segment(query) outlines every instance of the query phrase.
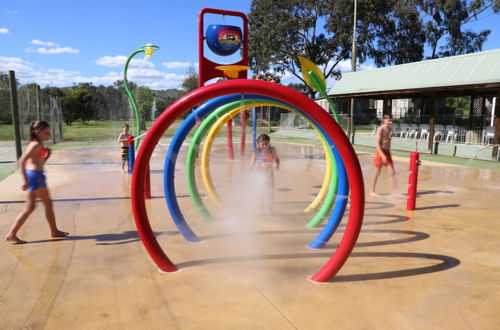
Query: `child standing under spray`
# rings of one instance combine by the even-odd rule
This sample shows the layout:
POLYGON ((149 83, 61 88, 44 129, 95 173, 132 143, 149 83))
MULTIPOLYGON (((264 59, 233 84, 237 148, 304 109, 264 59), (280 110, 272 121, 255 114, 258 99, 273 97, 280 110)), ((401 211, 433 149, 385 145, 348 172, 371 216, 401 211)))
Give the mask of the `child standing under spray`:
POLYGON ((253 154, 252 161, 252 168, 256 167, 264 176, 266 188, 269 194, 268 197, 269 209, 272 214, 273 211, 274 178, 273 167, 274 163, 276 163, 276 169, 279 170, 280 161, 275 147, 271 146, 270 141, 271 141, 270 137, 266 134, 261 134, 257 139, 257 147, 253 154))
POLYGON ((38 120, 30 125, 30 141, 27 145, 25 151, 19 160, 20 172, 23 178, 23 184, 21 189, 28 191, 25 208, 17 217, 11 229, 5 238, 6 241, 15 244, 23 244, 28 242, 22 240, 17 237, 18 232, 29 216, 34 210, 36 206, 35 202, 36 198, 40 198, 44 205, 46 218, 50 228, 52 237, 57 238, 66 237, 68 233, 59 230, 57 227, 51 199, 49 193, 46 183, 46 178, 44 172, 44 165, 51 155, 50 149, 44 147, 44 142, 48 140, 50 136, 50 129, 49 124, 45 121, 38 120))
POLYGON ((129 130, 129 126, 128 124, 124 124, 122 128, 123 128, 123 130, 120 134, 118 138, 118 143, 121 143, 121 167, 122 173, 128 173, 130 169, 129 166, 129 155, 128 138, 131 136, 128 134, 129 130), (125 170, 125 164, 127 164, 127 170, 125 170))

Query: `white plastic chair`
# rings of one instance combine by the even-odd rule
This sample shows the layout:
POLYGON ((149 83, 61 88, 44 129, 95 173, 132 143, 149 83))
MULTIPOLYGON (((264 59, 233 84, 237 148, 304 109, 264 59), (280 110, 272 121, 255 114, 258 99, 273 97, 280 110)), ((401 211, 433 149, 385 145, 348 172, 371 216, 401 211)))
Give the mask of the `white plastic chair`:
POLYGON ((396 137, 400 136, 401 132, 400 129, 400 125, 397 123, 393 123, 392 126, 392 137, 396 137))
POLYGON ((420 134, 419 138, 423 140, 425 135, 425 139, 428 139, 429 135, 429 125, 427 124, 420 124, 420 134))
POLYGON ((409 139, 414 138, 416 139, 419 131, 419 125, 415 124, 411 124, 409 128, 409 132, 408 137, 409 139))
POLYGON ((493 143, 494 135, 494 127, 490 126, 485 128, 483 135, 483 144, 492 144, 493 143), (491 143, 490 142, 491 139, 491 143))
POLYGON ((409 125, 404 123, 401 123, 400 126, 400 138, 407 138, 409 133, 409 125))
POLYGON ((457 127, 454 125, 446 125, 446 130, 445 128, 446 134, 445 142, 453 142, 457 139, 458 133, 457 127))
POLYGON ((441 125, 437 124, 439 125, 434 125, 434 130, 435 130, 433 139, 436 141, 438 136, 440 141, 443 139, 445 129, 444 126, 445 125, 441 125))

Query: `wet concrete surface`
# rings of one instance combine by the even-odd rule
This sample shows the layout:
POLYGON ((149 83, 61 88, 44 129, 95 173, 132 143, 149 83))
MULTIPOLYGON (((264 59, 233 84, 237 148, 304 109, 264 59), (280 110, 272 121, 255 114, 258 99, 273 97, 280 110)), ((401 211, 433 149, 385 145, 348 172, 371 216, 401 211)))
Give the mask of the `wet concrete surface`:
MULTIPOLYGON (((151 163, 152 198, 147 204, 151 224, 161 246, 182 271, 165 275, 158 271, 139 240, 131 213, 129 194, 130 177, 120 173, 118 147, 90 147, 54 151, 46 170, 58 224, 72 235, 64 240, 51 240, 41 203, 18 234, 28 245, 4 245, 0 251, 0 329, 6 329, 154 329, 497 329, 500 322, 500 260, 500 207, 500 172, 456 166, 446 166, 424 162, 420 169, 416 212, 406 212, 406 201, 390 197, 388 179, 384 170, 379 183, 381 198, 367 197, 364 224, 357 244, 351 256, 337 276, 328 284, 313 284, 307 278, 320 269, 335 249, 343 233, 343 224, 324 249, 315 250, 305 247, 322 229, 304 227, 312 215, 301 211, 311 202, 321 186, 325 165, 319 148, 289 144, 276 144, 282 160, 282 168, 276 174, 274 215, 259 207, 259 199, 240 187, 249 173, 249 155, 243 160, 227 161, 224 144, 216 144, 212 154, 211 171, 216 188, 228 205, 222 210, 209 200, 199 175, 198 185, 208 209, 219 218, 216 222, 205 222, 192 206, 184 180, 184 148, 176 168, 176 187, 180 205, 190 226, 203 240, 199 244, 187 243, 173 225, 163 198, 162 171, 167 145, 158 145, 151 163)), ((0 182, 0 227, 3 238, 23 206, 24 194, 20 189, 20 179, 17 173, 0 182)), ((396 158, 397 181, 402 192, 406 191, 408 160, 396 158)), ((373 154, 358 154, 367 184, 371 174, 373 154)))

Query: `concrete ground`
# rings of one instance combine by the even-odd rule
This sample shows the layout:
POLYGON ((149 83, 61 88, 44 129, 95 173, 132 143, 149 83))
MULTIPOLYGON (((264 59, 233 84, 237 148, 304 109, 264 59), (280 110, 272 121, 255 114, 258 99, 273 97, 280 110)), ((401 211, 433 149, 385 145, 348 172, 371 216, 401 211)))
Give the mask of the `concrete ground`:
MULTIPOLYGON (((184 154, 180 155, 176 175, 177 194, 188 223, 203 241, 197 244, 187 243, 172 224, 163 196, 161 172, 166 145, 157 146, 151 165, 153 199, 147 202, 152 227, 163 249, 180 268, 180 272, 163 274, 158 271, 138 238, 131 212, 129 193, 130 177, 119 172, 119 149, 114 147, 89 147, 55 151, 45 169, 60 228, 72 234, 65 240, 51 240, 40 203, 18 235, 30 243, 23 245, 4 245, 0 250, 0 329, 244 329, 498 329, 500 322, 500 243, 500 207, 500 172, 424 162, 420 169, 417 211, 407 213, 405 200, 391 198, 386 171, 379 180, 381 198, 367 197, 364 225, 353 253, 337 276, 328 284, 315 284, 307 280, 329 259, 343 233, 343 225, 324 249, 314 250, 305 247, 321 229, 304 227, 311 215, 302 212, 319 190, 324 171, 324 160, 320 159, 321 151, 312 147, 277 143, 283 166, 277 173, 274 214, 269 216, 246 191, 241 183, 248 168, 248 160, 227 162, 223 145, 215 145, 211 167, 216 187, 229 207, 221 211, 210 202, 199 179, 199 187, 210 210, 220 218, 215 222, 206 222, 193 210, 184 181, 184 154)), ((0 232, 5 237, 15 217, 24 208, 18 173, 0 182, 0 232)), ((401 192, 406 190, 408 160, 396 159, 397 179, 401 192)), ((371 174, 372 154, 359 154, 366 184, 371 174)))

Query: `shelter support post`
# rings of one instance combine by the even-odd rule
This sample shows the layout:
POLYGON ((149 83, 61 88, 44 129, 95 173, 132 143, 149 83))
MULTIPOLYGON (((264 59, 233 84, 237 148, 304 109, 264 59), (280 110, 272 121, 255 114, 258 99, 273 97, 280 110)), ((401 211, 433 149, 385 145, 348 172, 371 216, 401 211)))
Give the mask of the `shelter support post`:
POLYGON ((392 117, 392 100, 390 99, 385 95, 384 94, 383 107, 383 115, 391 115, 392 117))
POLYGON ((350 107, 348 119, 348 137, 351 142, 352 143, 354 139, 354 112, 355 98, 350 98, 350 107))
POLYGON ((433 149, 434 139, 435 127, 434 129, 435 122, 435 118, 437 99, 436 93, 432 93, 431 97, 429 99, 428 97, 429 115, 429 130, 428 149, 428 153, 432 153, 433 149))
POLYGON ((495 107, 494 112, 495 114, 494 131, 493 145, 494 145, 492 152, 492 159, 495 160, 499 160, 498 155, 498 146, 500 143, 500 91, 498 91, 496 97, 495 107))

